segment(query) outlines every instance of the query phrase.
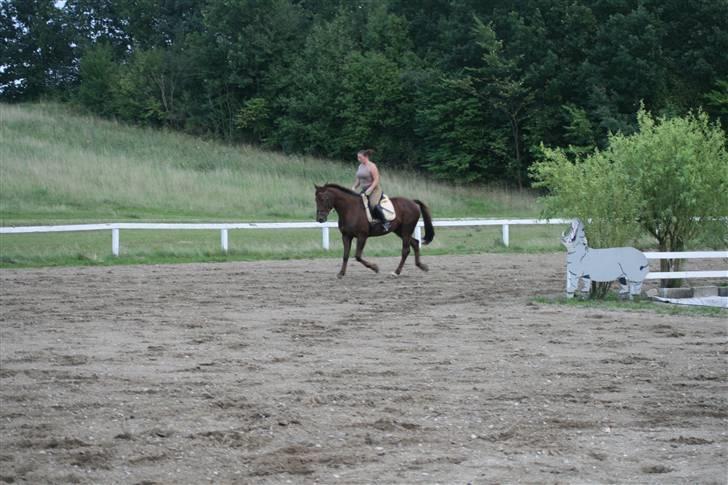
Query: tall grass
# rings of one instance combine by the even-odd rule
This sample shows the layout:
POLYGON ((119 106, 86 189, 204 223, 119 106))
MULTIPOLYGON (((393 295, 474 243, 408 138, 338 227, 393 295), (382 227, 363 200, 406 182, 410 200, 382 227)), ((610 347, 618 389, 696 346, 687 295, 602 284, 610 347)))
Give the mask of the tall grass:
MULTIPOLYGON (((167 131, 134 127, 75 113, 61 105, 44 103, 28 105, 0 105, 0 217, 3 225, 60 222, 101 222, 131 220, 165 221, 184 220, 236 221, 253 220, 311 220, 314 212, 313 185, 333 182, 349 185, 353 180, 356 161, 338 162, 303 156, 287 156, 246 146, 230 145, 167 131)), ((533 194, 499 188, 459 187, 433 181, 419 175, 391 170, 385 160, 379 162, 386 193, 419 198, 430 206, 435 217, 535 216, 538 212, 533 194)))

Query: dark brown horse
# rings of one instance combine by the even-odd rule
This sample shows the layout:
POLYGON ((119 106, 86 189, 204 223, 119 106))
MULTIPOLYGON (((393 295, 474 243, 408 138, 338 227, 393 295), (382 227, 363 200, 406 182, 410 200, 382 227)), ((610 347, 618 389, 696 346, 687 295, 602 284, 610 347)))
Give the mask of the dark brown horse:
POLYGON ((400 274, 411 247, 415 250, 415 265, 426 272, 428 267, 420 261, 420 242, 412 236, 421 214, 425 224, 425 236, 422 244, 428 244, 434 239, 434 230, 428 207, 422 201, 398 197, 394 197, 390 199, 394 205, 396 217, 391 223, 389 231, 385 231, 380 223, 370 224, 367 217, 361 195, 351 190, 335 184, 327 184, 321 187, 316 186, 317 221, 321 223, 325 222, 331 210, 335 210, 338 215, 338 226, 342 235, 344 250, 342 267, 337 276, 341 278, 345 275, 350 252, 352 239, 357 238, 356 260, 375 272, 379 271, 378 266, 363 259, 362 254, 368 237, 382 236, 394 231, 402 240, 402 249, 401 260, 394 274, 400 274))

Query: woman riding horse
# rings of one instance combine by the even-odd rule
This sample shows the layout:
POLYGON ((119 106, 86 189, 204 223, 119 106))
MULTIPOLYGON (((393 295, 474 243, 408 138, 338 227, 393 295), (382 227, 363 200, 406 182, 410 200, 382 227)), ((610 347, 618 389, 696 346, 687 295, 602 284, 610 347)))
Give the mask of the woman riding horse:
MULTIPOLYGON (((321 187, 316 186, 317 221, 321 223, 325 222, 331 210, 335 210, 338 215, 338 226, 342 236, 344 251, 342 265, 338 277, 343 277, 346 271, 352 240, 357 238, 356 255, 356 260, 375 272, 379 271, 378 266, 363 259, 362 254, 367 238, 371 236, 380 236, 388 233, 379 225, 371 225, 366 214, 361 195, 356 192, 336 184, 327 184, 321 187)), ((434 239, 434 230, 429 209, 422 201, 392 196, 391 201, 395 209, 395 218, 391 223, 391 231, 397 234, 402 240, 402 255, 399 265, 393 274, 399 275, 411 248, 415 250, 415 264, 425 272, 429 268, 420 261, 420 242, 412 236, 421 215, 424 221, 425 229, 423 244, 428 244, 434 239)))

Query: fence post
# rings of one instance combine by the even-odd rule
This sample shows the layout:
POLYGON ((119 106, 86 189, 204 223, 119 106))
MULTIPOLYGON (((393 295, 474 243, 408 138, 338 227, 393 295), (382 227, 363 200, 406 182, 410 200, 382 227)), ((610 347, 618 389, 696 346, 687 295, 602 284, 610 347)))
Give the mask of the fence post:
POLYGON ((415 228, 415 237, 418 241, 420 244, 422 240, 421 231, 421 227, 418 223, 415 228))
POLYGON ((507 224, 503 224, 502 227, 502 239, 504 246, 508 247, 509 245, 509 225, 507 224))
POLYGON ((325 226, 322 229, 322 239, 323 249, 325 250, 329 250, 330 246, 329 239, 329 227, 325 226))
POLYGON ((120 252, 120 240, 119 229, 117 228, 112 228, 112 254, 117 257, 119 256, 120 252))
POLYGON ((221 244, 222 250, 225 254, 226 253, 228 252, 228 229, 221 229, 221 244))

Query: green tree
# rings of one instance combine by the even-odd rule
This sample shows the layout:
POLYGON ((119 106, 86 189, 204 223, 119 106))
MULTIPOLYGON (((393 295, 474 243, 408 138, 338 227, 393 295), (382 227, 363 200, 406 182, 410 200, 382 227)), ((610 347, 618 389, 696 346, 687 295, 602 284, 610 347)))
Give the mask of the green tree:
MULTIPOLYGON (((204 69, 210 73, 201 81, 211 88, 211 96, 220 97, 224 107, 218 123, 229 126, 222 132, 229 137, 239 128, 249 141, 266 142, 274 128, 273 123, 282 113, 281 98, 286 87, 296 73, 292 69, 296 53, 304 41, 308 23, 300 5, 290 0, 208 0, 204 13, 204 50, 212 55, 211 59, 197 58, 204 66, 209 65, 213 59, 215 69, 204 69), (265 113, 258 110, 254 130, 234 120, 251 115, 251 100, 256 98, 265 100, 265 113)), ((255 101, 256 105, 261 108, 260 101, 255 101)))
POLYGON ((114 61, 111 47, 106 44, 99 44, 86 51, 80 61, 79 72, 79 86, 76 92, 76 100, 86 108, 98 114, 109 116, 114 114, 113 98, 118 88, 119 67, 114 61))
POLYGON ((293 63, 289 85, 284 89, 286 110, 278 119, 278 129, 275 136, 284 150, 299 150, 340 158, 351 158, 355 152, 363 147, 375 148, 379 157, 389 164, 406 164, 413 158, 414 104, 414 80, 417 76, 418 60, 412 53, 404 19, 388 12, 384 2, 372 1, 362 5, 341 7, 332 20, 319 20, 314 26, 298 59, 293 63))
POLYGON ((600 25, 593 43, 588 52, 590 62, 597 66, 598 78, 593 80, 594 84, 604 88, 610 95, 611 102, 619 113, 632 115, 638 108, 641 100, 649 107, 659 106, 665 96, 667 75, 663 49, 663 41, 665 30, 657 12, 641 5, 625 14, 619 13, 611 15, 600 25))
POLYGON ((439 81, 437 87, 430 91, 418 111, 418 126, 425 145, 427 162, 425 168, 439 178, 447 179, 459 182, 484 182, 494 179, 503 179, 506 175, 504 168, 508 155, 509 139, 510 135, 505 123, 493 123, 488 107, 478 95, 473 78, 468 75, 457 78, 446 78, 439 81))
POLYGON ((345 60, 343 68, 341 110, 342 127, 339 151, 343 153, 354 153, 358 147, 372 146, 377 148, 378 156, 392 160, 406 155, 396 148, 400 138, 407 135, 403 129, 408 126, 407 116, 399 111, 406 106, 404 102, 405 94, 401 81, 399 67, 380 53, 373 52, 364 54, 354 53, 345 60))
POLYGON ((255 97, 247 100, 239 111, 235 118, 236 124, 242 131, 252 134, 253 139, 259 142, 267 135, 267 130, 271 117, 271 110, 269 104, 265 98, 261 97, 255 97))
POLYGON ((728 79, 718 80, 715 85, 715 88, 705 94, 704 99, 708 107, 721 121, 722 125, 728 125, 728 79))
POLYGON ((344 74, 344 60, 356 50, 354 27, 343 8, 331 21, 321 20, 314 25, 297 59, 293 61, 291 68, 292 73, 282 101, 285 107, 285 113, 277 120, 274 136, 276 142, 285 152, 304 152, 320 155, 352 157, 352 154, 344 154, 338 141, 341 137, 342 123, 341 115, 343 90, 341 85, 344 74))
POLYGON ((182 73, 171 52, 158 49, 136 50, 129 61, 121 71, 114 98, 115 112, 123 119, 158 125, 179 126, 180 116, 177 110, 176 102, 178 94, 178 88, 182 73))
POLYGON ((485 24, 476 17, 471 31, 474 41, 481 49, 480 66, 465 69, 463 73, 455 76, 446 76, 440 84, 440 89, 432 97, 431 105, 422 110, 419 117, 430 149, 427 155, 429 162, 427 168, 442 177, 467 181, 483 181, 496 179, 510 179, 522 187, 525 164, 524 160, 522 124, 529 116, 528 109, 534 98, 532 90, 526 84, 518 60, 509 57, 491 24, 485 24))
MULTIPOLYGON (((610 148, 618 159, 622 161, 640 197, 639 219, 643 228, 656 238, 660 251, 682 251, 690 241, 702 235, 708 235, 710 240, 724 239, 728 228, 728 157, 725 134, 718 124, 711 124, 707 115, 702 112, 674 118, 655 118, 643 108, 638 114, 639 133, 631 136, 615 135, 610 140, 610 148)), ((661 260, 661 266, 665 272, 679 269, 680 260, 661 260)), ((663 282, 666 287, 671 281, 663 282)), ((680 281, 672 280, 675 285, 680 281)))
POLYGON ((522 124, 529 115, 528 109, 534 98, 534 92, 526 85, 525 78, 519 66, 518 59, 508 58, 504 51, 503 42, 498 39, 492 25, 484 23, 476 17, 474 29, 477 43, 483 50, 483 56, 484 66, 478 69, 473 69, 474 74, 478 79, 480 87, 478 94, 486 98, 486 102, 505 115, 511 131, 511 138, 512 153, 509 174, 516 181, 519 188, 523 188, 524 165, 522 143, 522 124))
MULTIPOLYGON (((714 1, 692 0, 666 0, 653 3, 664 29, 661 45, 665 60, 667 89, 665 93, 663 102, 682 112, 697 108, 703 94, 715 88, 716 80, 728 79, 728 28, 728 5, 725 0, 714 1)), ((715 115, 710 106, 705 106, 709 113, 715 115)))
MULTIPOLYGON (((77 36, 75 40, 79 47, 80 55, 84 57, 86 49, 92 49, 97 45, 102 44, 111 48, 114 59, 123 59, 131 46, 138 42, 128 30, 132 30, 137 23, 130 18, 130 11, 135 7, 140 8, 141 4, 133 5, 133 0, 65 0, 63 4, 63 9, 70 27, 76 32, 77 36)), ((153 30, 155 22, 151 22, 147 27, 153 30)))
POLYGON ((43 95, 60 94, 75 81, 74 65, 75 55, 75 35, 63 10, 57 7, 53 0, 5 0, 0 2, 0 97, 6 100, 16 100, 35 99, 43 95))
POLYGON ((592 123, 584 109, 571 105, 563 105, 566 121, 563 127, 565 132, 565 137, 574 151, 581 153, 585 153, 591 151, 596 145, 594 130, 592 123))

